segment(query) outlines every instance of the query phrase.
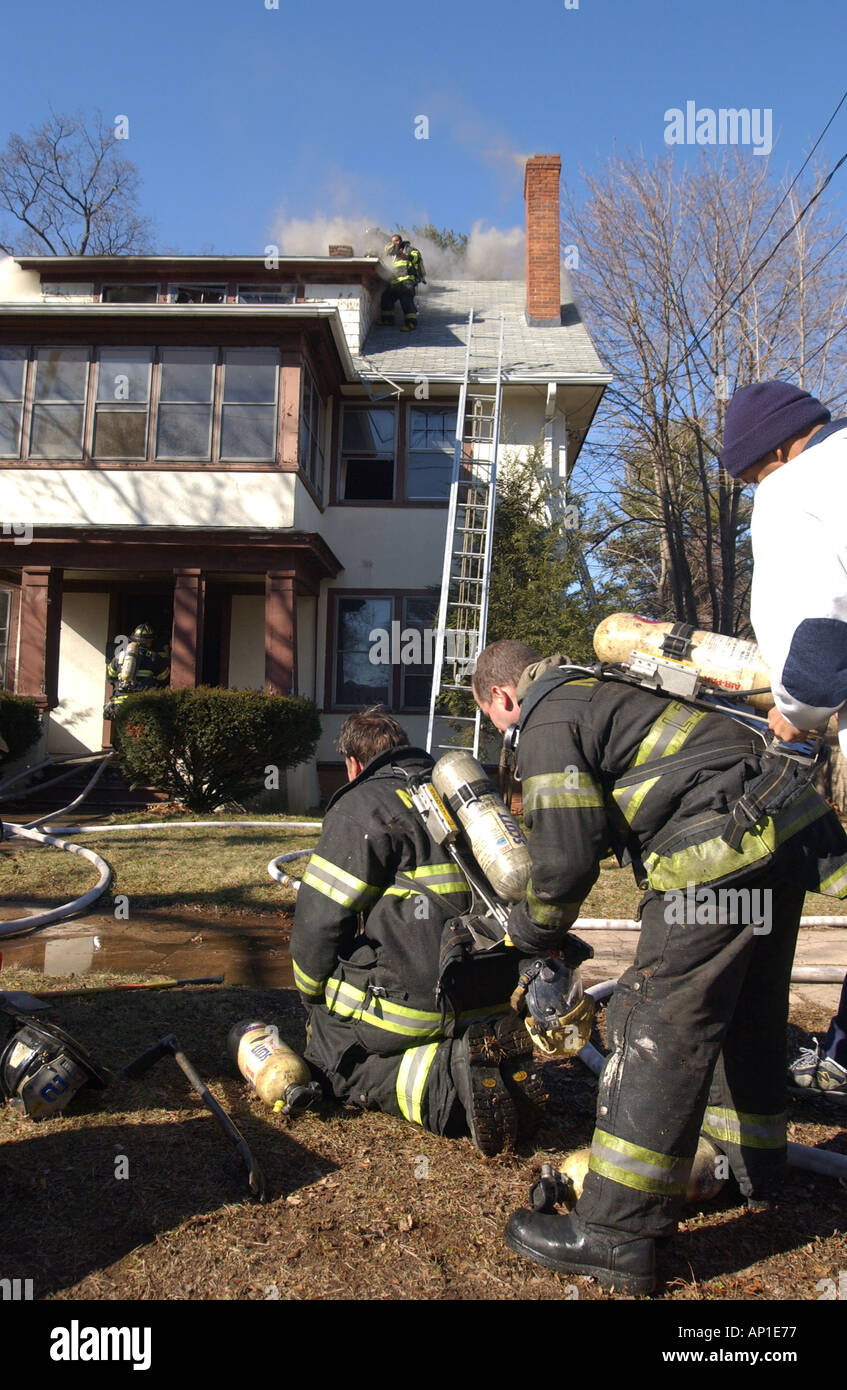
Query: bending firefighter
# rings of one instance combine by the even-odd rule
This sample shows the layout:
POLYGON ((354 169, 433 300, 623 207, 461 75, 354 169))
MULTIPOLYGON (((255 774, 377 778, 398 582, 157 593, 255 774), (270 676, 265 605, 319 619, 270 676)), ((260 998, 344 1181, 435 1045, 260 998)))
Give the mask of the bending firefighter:
POLYGON ((136 625, 126 645, 122 638, 107 666, 107 677, 113 684, 112 696, 104 708, 104 718, 112 718, 117 709, 129 695, 153 688, 167 685, 170 672, 169 662, 164 652, 156 651, 154 647, 155 636, 153 628, 147 622, 136 625))
POLYGON ((408 792, 409 779, 429 772, 434 762, 424 751, 410 747, 401 726, 377 706, 345 719, 336 745, 345 758, 349 782, 330 800, 319 844, 310 859, 298 895, 291 946, 296 984, 310 1018, 305 1056, 314 1074, 340 1101, 405 1118, 435 1133, 455 1137, 468 1134, 484 1154, 496 1153, 538 1125, 546 1098, 532 1062, 532 1047, 525 1025, 508 1004, 519 978, 519 954, 501 945, 472 956, 454 942, 454 922, 472 906, 468 882, 452 858, 430 835, 408 792))
POLYGON ((379 322, 381 326, 394 326, 394 303, 399 301, 404 316, 403 331, 413 331, 417 326, 418 314, 415 296, 417 284, 426 283, 425 270, 420 251, 410 246, 409 242, 402 239, 399 234, 395 234, 384 250, 391 259, 392 273, 389 285, 383 293, 381 301, 381 314, 379 322))
POLYGON ((637 882, 648 890, 640 905, 641 930, 635 962, 621 977, 607 1014, 611 1051, 601 1078, 589 1168, 582 1196, 570 1216, 526 1210, 512 1214, 505 1237, 513 1250, 551 1269, 594 1276, 605 1286, 640 1295, 653 1289, 655 1240, 674 1234, 701 1129, 726 1155, 742 1194, 756 1202, 767 1197, 786 1160, 784 1056, 790 973, 805 889, 847 898, 847 837, 799 763, 767 752, 759 736, 733 719, 618 680, 600 678, 558 656, 540 662, 537 652, 517 641, 490 644, 478 658, 473 684, 476 701, 500 731, 515 734, 532 866, 526 899, 510 911, 509 935, 521 952, 539 952, 563 942, 610 849, 635 868, 637 882))

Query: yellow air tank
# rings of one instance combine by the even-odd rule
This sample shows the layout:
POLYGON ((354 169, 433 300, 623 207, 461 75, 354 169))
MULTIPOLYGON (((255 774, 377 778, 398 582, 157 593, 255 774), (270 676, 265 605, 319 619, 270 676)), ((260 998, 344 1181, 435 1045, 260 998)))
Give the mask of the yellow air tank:
MULTIPOLYGON (((707 1136, 700 1135, 688 1182, 685 1201, 690 1204, 697 1204, 711 1199, 718 1195, 727 1179, 718 1175, 717 1161, 721 1156, 720 1152, 707 1136)), ((580 1198, 589 1166, 590 1148, 586 1147, 567 1154, 560 1165, 560 1173, 571 1181, 574 1202, 580 1198)))
POLYGON ((441 757, 433 768, 432 783, 459 823, 470 846, 475 859, 495 893, 503 902, 517 902, 524 898, 530 875, 531 863, 526 838, 479 762, 466 750, 453 750, 441 757))
POLYGON ((673 651, 663 650, 663 645, 677 624, 651 620, 634 614, 616 613, 603 620, 596 629, 593 640, 595 653, 602 662, 628 664, 634 651, 646 652, 654 656, 667 656, 680 661, 682 665, 694 669, 706 680, 736 694, 749 690, 767 688, 767 694, 752 697, 750 703, 764 709, 772 707, 774 701, 770 689, 770 673, 755 642, 695 629, 688 633, 690 645, 680 657, 673 651))
POLYGON ((287 1114, 293 1110, 307 1108, 320 1094, 320 1086, 313 1080, 307 1063, 286 1044, 280 1040, 277 1028, 260 1021, 247 1020, 234 1024, 228 1036, 228 1049, 233 1062, 264 1103, 287 1114))

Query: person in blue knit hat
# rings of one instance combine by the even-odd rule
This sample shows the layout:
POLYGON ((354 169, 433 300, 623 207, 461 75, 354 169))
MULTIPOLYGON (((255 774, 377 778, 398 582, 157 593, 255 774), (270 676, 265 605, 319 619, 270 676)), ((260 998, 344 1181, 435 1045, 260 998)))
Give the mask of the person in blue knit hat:
MULTIPOLYGON (((819 399, 789 382, 764 380, 738 389, 729 404, 725 420, 721 465, 733 478, 757 484, 751 524, 754 564, 750 620, 771 675, 775 703, 768 720, 776 736, 788 742, 802 739, 810 729, 822 730, 831 716, 838 713, 840 749, 847 756, 847 417, 835 419, 819 399)), ((837 1012, 822 1043, 801 1050, 789 1067, 790 1086, 798 1093, 824 1095, 847 1106, 847 975, 837 1012)))

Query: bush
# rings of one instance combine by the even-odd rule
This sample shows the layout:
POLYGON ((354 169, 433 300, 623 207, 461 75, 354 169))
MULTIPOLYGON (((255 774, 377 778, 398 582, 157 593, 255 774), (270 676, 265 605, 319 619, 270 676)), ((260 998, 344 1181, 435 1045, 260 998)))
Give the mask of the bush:
POLYGON ((41 721, 39 709, 35 701, 31 698, 0 692, 0 733, 8 746, 8 752, 4 752, 0 748, 0 766, 17 760, 36 742, 41 732, 41 721))
POLYGON ((121 770, 132 785, 145 785, 170 794, 194 810, 210 810, 224 802, 242 800, 264 788, 269 765, 281 771, 313 756, 320 733, 320 722, 314 702, 301 698, 209 687, 178 689, 154 690, 131 695, 119 706, 115 722, 121 770))

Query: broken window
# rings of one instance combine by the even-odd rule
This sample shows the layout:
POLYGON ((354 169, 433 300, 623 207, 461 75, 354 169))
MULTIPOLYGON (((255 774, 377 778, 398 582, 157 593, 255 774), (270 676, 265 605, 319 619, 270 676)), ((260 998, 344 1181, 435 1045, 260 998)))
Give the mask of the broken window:
POLYGON ((224 375, 220 453, 221 460, 232 461, 244 460, 272 461, 276 458, 277 394, 279 351, 272 348, 241 348, 223 350, 224 375))
POLYGON ((455 443, 457 412, 455 408, 433 406, 424 408, 412 408, 409 412, 409 446, 406 463, 406 496, 408 500, 444 500, 448 498, 452 472, 455 443))
POLYGON ((393 408, 379 407, 362 408, 345 405, 343 409, 342 427, 341 496, 344 501, 389 501, 394 499, 395 447, 395 412, 393 408))
POLYGON ((203 284, 182 283, 169 285, 169 302, 179 304, 220 304, 226 301, 227 286, 223 284, 203 284))
POLYGON ((20 451, 21 428, 28 350, 23 347, 0 347, 0 457, 19 457, 20 451))
POLYGON ((151 373, 153 352, 151 348, 110 348, 100 348, 92 452, 94 458, 137 460, 147 458, 147 450, 151 373))
POLYGON ((215 349, 199 347, 162 348, 161 384, 156 451, 156 459, 188 459, 209 460, 211 451, 212 410, 214 371, 217 354, 215 349))
POLYGON ((45 348, 36 348, 36 372, 30 452, 34 458, 75 460, 83 457, 82 439, 88 371, 89 351, 87 347, 45 348))

